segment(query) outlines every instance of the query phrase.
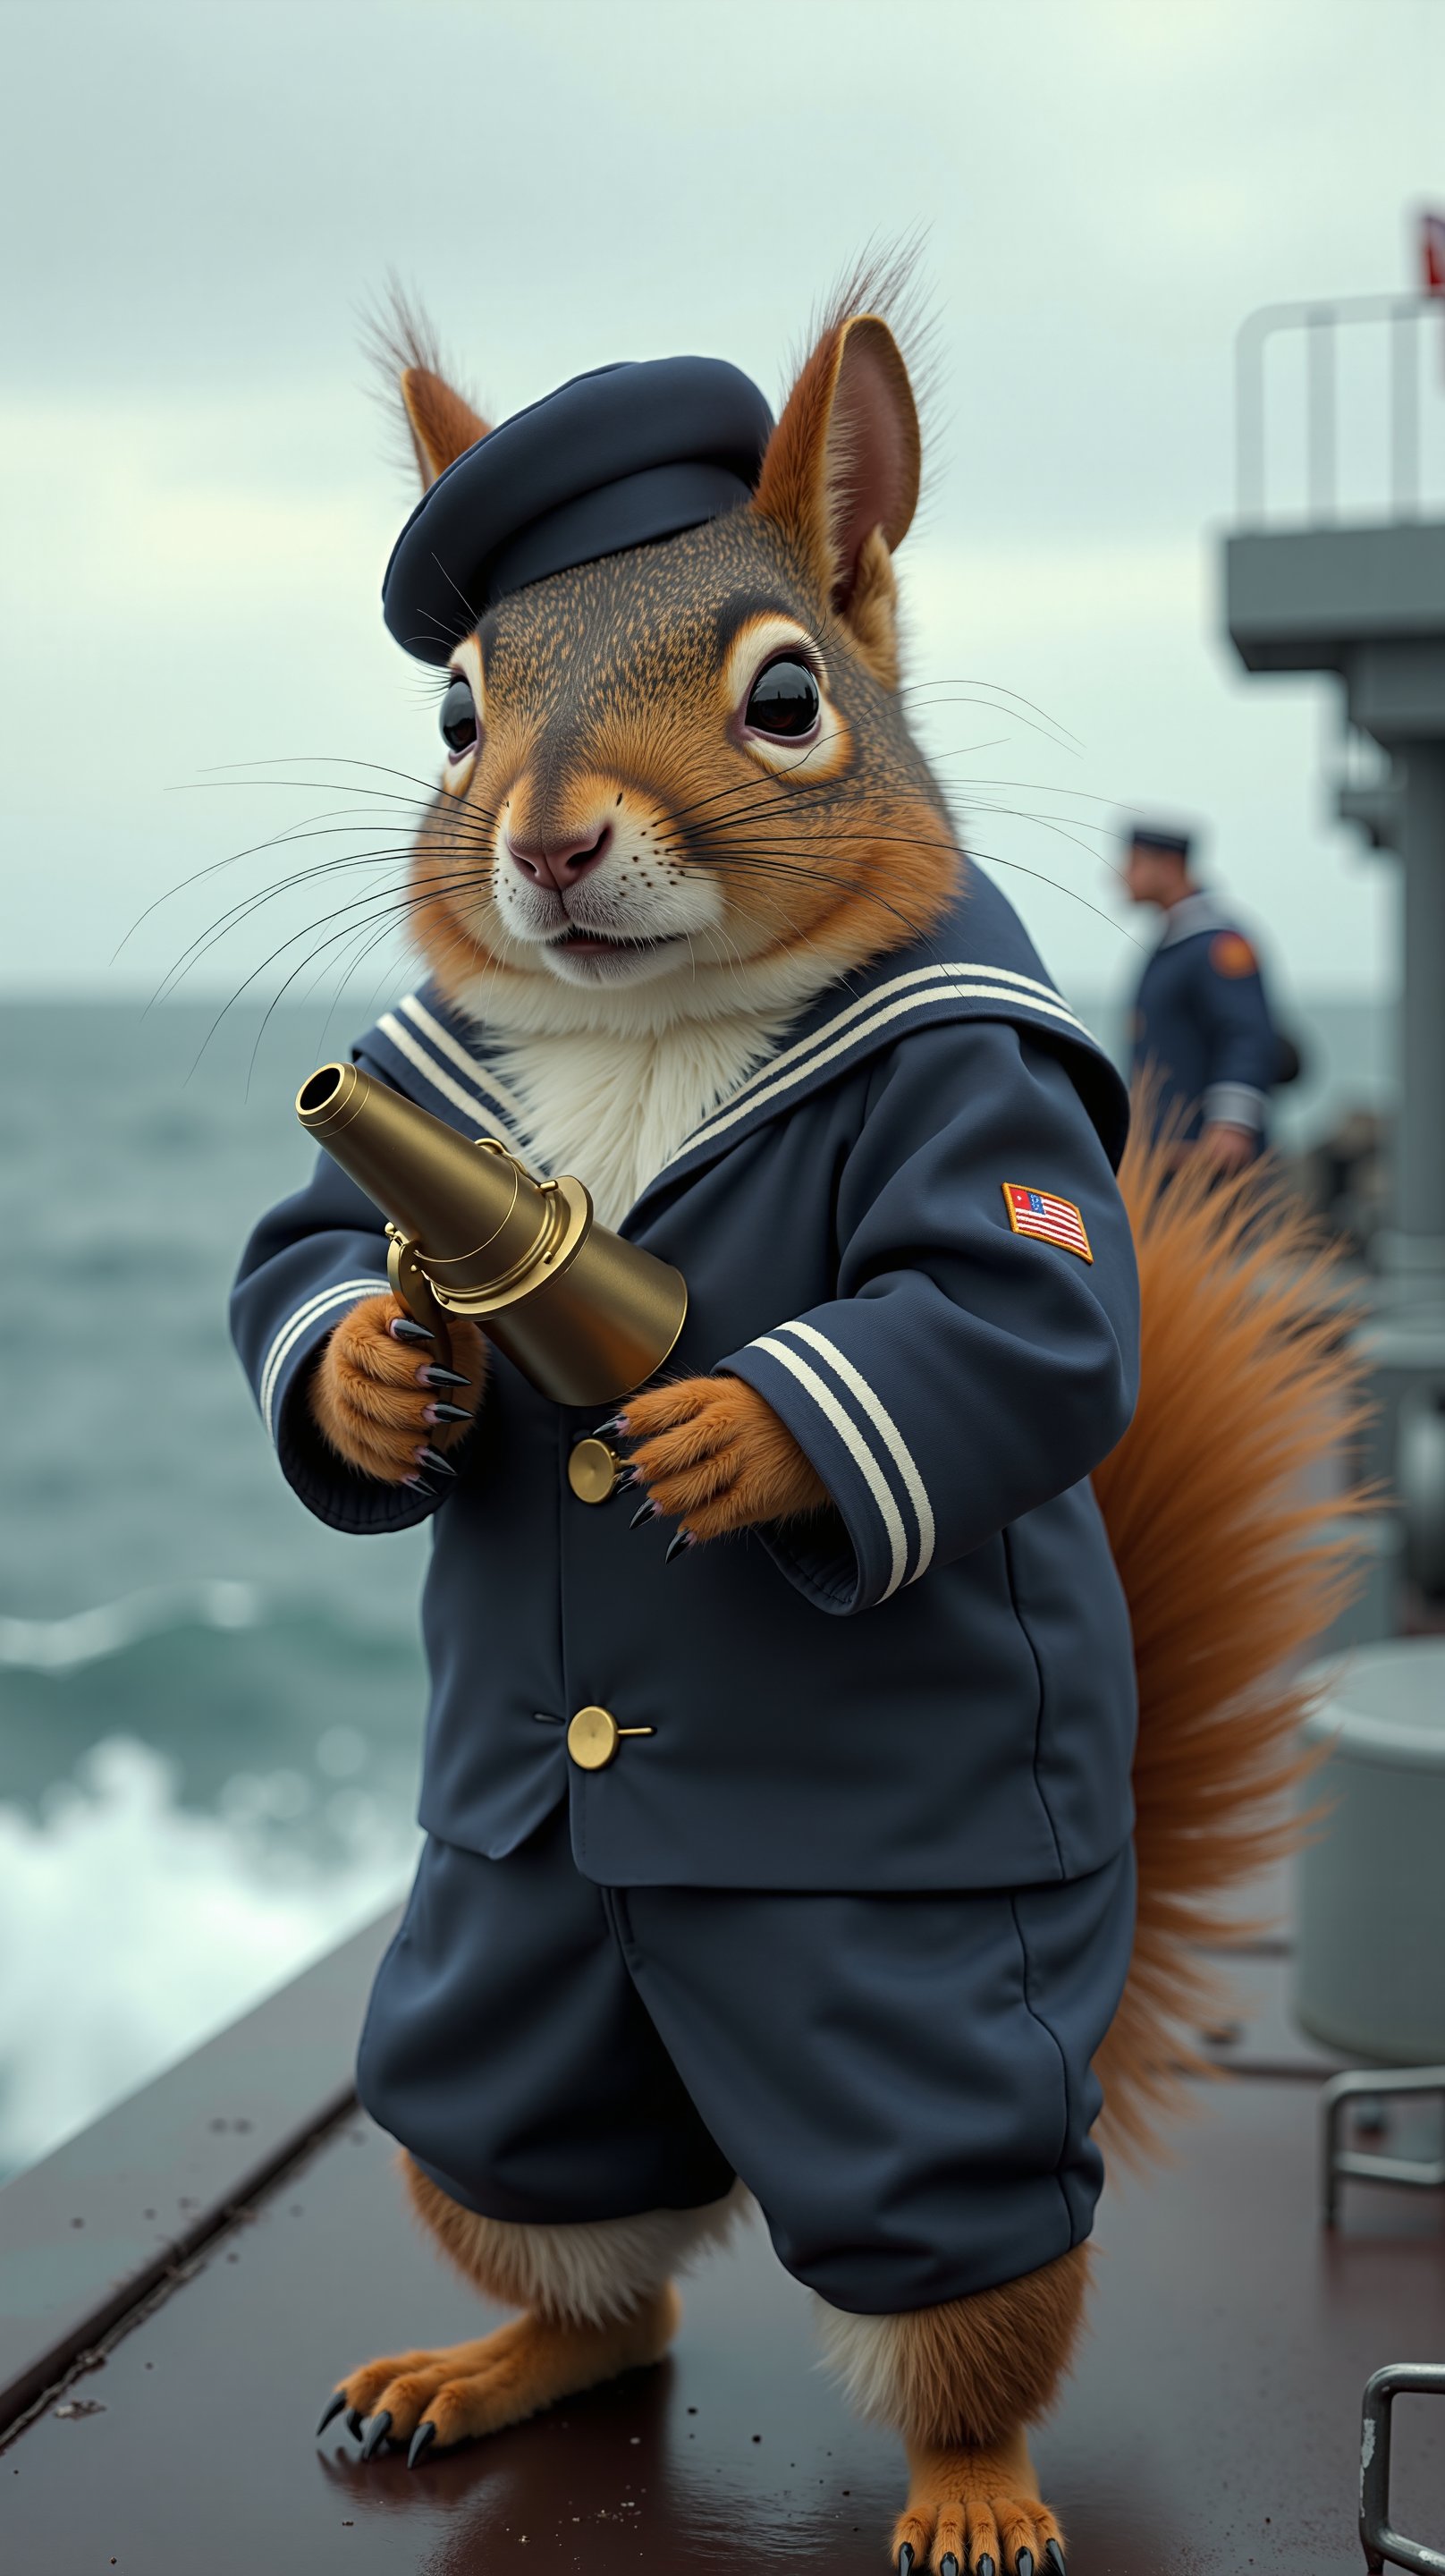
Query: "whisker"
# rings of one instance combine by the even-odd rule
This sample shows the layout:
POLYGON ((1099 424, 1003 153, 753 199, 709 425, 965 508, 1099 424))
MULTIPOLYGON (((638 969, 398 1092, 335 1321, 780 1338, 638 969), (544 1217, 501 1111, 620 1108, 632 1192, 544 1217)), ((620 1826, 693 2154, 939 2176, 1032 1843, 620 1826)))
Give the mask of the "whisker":
POLYGON ((995 697, 1010 699, 1017 705, 1026 708, 1044 724, 1061 736, 1081 752, 1084 747, 1081 739, 1037 703, 1004 685, 978 677, 967 677, 957 680, 941 680, 934 678, 902 685, 896 693, 901 697, 919 694, 928 689, 969 690, 986 689, 995 697))
MULTIPOLYGON (((376 887, 322 917, 323 922, 360 910, 365 905, 388 903, 394 906, 399 917, 407 917, 416 907, 417 901, 435 892, 485 890, 487 878, 477 875, 459 877, 450 872, 430 880, 410 878, 403 887, 376 887)), ((180 959, 167 972, 145 1010, 155 1007, 202 956, 209 954, 224 936, 258 911, 271 894, 282 889, 270 889, 239 907, 232 907, 229 913, 190 943, 180 959)), ((308 929, 321 926, 313 922, 294 933, 293 938, 306 937, 308 929)), ((284 953, 288 940, 273 955, 284 953)))
POLYGON ((203 953, 230 929, 236 927, 276 896, 335 872, 348 865, 380 864, 388 857, 405 861, 410 854, 402 849, 389 853, 378 853, 323 863, 314 868, 301 871, 241 898, 194 936, 166 974, 152 1000, 161 999, 172 978, 185 971, 199 953, 203 953))

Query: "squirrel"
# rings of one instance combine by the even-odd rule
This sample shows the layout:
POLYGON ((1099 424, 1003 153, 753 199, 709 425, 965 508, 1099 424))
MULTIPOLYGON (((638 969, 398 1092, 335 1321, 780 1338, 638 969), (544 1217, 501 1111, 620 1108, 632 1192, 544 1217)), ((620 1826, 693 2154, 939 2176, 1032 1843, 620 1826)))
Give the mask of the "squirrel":
POLYGON ((388 2354, 347 2371, 322 2416, 419 2463, 663 2354, 680 2317, 675 2275, 725 2235, 750 2190, 788 2267, 815 2292, 825 2348, 852 2401, 902 2436, 908 2481, 888 2547, 901 2575, 1060 2576, 1065 2540, 1028 2450, 1078 2344, 1104 2142, 1144 2158, 1179 2107, 1234 1889, 1279 1847, 1304 1695, 1292 1669, 1350 1587, 1350 1550, 1308 1478, 1359 1413, 1327 1264, 1301 1216, 1249 1174, 1218 1187, 1126 1128, 1123 1091, 953 825, 905 714, 893 558, 914 513, 922 446, 908 370, 890 322, 855 281, 827 314, 776 423, 737 371, 690 359, 598 371, 491 431, 403 315, 395 367, 424 494, 388 575, 387 623, 443 676, 444 775, 423 802, 410 868, 410 927, 429 979, 360 1043, 361 1061, 472 1133, 483 1116, 544 1171, 580 1170, 603 1215, 683 1268, 693 1304, 670 1369, 600 1426, 543 1404, 466 1319, 453 1320, 450 1367, 385 1285, 380 1215, 330 1166, 256 1230, 235 1295, 235 1332, 292 1486, 336 1527, 437 1526, 425 1618, 436 1683, 422 1807, 428 1850, 361 2042, 361 2099, 399 2139, 413 2209, 469 2281, 521 2314, 473 2343, 388 2354), (566 1444, 584 1433, 613 1445, 619 1491, 598 1510, 567 1491, 566 1444), (613 1759, 578 1768, 567 1711, 607 1699, 613 1759))

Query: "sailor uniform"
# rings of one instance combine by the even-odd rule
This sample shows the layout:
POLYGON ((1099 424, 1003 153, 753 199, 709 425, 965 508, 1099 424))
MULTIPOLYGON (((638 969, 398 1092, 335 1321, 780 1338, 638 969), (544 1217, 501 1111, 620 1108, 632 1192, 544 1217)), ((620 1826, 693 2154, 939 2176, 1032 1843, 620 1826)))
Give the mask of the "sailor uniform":
MULTIPOLYGON (((598 1426, 549 1404, 498 1354, 454 1484, 430 1499, 356 1475, 322 1444, 305 1404, 309 1371, 341 1313, 385 1285, 383 1218, 324 1155, 312 1181, 256 1229, 234 1295, 235 1335, 289 1482, 332 1527, 374 1532, 436 1517, 423 1617, 433 1680, 420 1818, 430 1838, 408 1919, 379 1976, 362 2059, 363 2097, 459 2200, 496 2215, 571 2220, 716 2198, 734 2170, 759 2193, 785 2260, 840 2305, 887 2312, 1016 2276, 1085 2235, 1098 2183, 1091 2065, 1128 1965, 1133 1678, 1128 1616, 1088 1477, 1127 1427, 1137 1387, 1137 1288, 1128 1223, 1112 1177, 1127 1119, 1119 1078, 1051 984, 1004 897, 972 865, 954 913, 933 935, 831 988, 650 1181, 619 1230, 685 1273, 691 1303, 669 1373, 738 1373, 783 1417, 833 1498, 829 1511, 702 1546, 665 1568, 666 1524, 632 1530, 621 1495, 594 1502, 567 1475, 572 1448, 598 1426)), ((357 1061, 466 1133, 497 1132, 522 1150, 485 1038, 425 986, 367 1033, 357 1061)))
POLYGON ((402 1927, 380 1972, 358 2062, 361 2099, 451 2198, 494 2219, 555 2225, 715 2204, 739 2174, 761 2205, 781 2262, 837 2309, 884 2314, 937 2303, 1022 2275, 1087 2237, 1103 2167, 1089 2133, 1101 2096, 1089 2064, 1127 1974, 1132 1928, 1132 1851, 1128 1845, 1100 1870, 1058 1886, 899 1896, 598 1886, 575 1868, 562 1810, 501 1862, 429 1840, 402 1927))
POLYGON ((1140 981, 1133 1024, 1133 1071, 1153 1075, 1155 1121, 1190 1142, 1206 1123, 1224 1122, 1251 1130, 1264 1145, 1270 1092, 1279 1078, 1282 1055, 1253 948, 1205 892, 1185 896, 1166 913, 1163 933, 1140 981))

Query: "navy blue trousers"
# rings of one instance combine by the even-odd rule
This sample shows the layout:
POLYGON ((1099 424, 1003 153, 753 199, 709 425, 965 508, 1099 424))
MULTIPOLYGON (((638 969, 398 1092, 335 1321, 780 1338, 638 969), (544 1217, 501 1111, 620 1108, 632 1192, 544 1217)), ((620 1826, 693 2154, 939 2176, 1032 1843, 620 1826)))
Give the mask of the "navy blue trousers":
POLYGON ((1089 2133, 1101 2103, 1091 2064, 1122 1992, 1133 1931, 1132 1852, 1081 1880, 1008 1892, 858 1896, 595 1885, 574 1867, 564 1807, 501 1861, 430 1840, 400 1929, 378 1973, 358 2060, 361 2101, 449 2196, 477 2213, 519 2223, 579 2223, 716 2201, 739 2175, 759 2201, 782 2263, 836 2307, 861 2313, 898 2313, 1011 2280, 1059 2256, 1089 2234, 1103 2166, 1089 2133))

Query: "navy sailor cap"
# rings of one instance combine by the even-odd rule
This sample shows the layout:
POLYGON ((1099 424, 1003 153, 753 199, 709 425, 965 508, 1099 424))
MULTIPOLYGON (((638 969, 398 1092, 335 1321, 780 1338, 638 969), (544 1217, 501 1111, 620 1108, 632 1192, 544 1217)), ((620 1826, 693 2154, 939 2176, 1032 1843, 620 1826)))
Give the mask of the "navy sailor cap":
POLYGON ((579 376, 502 423, 458 457, 427 490, 397 539, 383 582, 384 621, 394 638, 416 658, 441 665, 494 601, 550 574, 701 524, 749 500, 773 424, 767 402, 749 378, 725 360, 683 356, 610 366, 579 376))

